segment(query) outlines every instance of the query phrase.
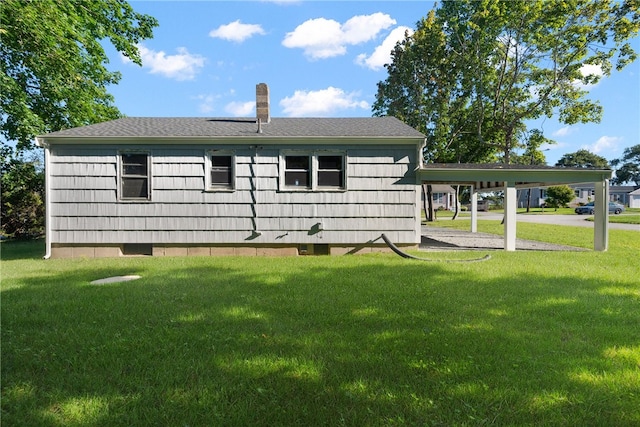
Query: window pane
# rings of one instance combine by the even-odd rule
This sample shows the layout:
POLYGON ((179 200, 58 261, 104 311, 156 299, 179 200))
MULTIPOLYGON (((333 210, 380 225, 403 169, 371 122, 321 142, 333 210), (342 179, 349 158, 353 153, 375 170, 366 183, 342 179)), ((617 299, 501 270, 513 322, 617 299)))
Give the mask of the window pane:
POLYGON ((211 162, 210 177, 210 187, 222 187, 229 188, 232 186, 233 176, 233 169, 232 165, 233 161, 233 156, 227 155, 214 155, 210 157, 211 162))
POLYGON ((344 186, 343 181, 344 174, 343 167, 343 156, 318 156, 318 186, 325 187, 334 187, 341 188, 344 186))
POLYGON ((295 171, 297 172, 290 171, 285 171, 285 186, 305 187, 309 186, 309 171, 295 171))
POLYGON ((232 161, 231 160, 231 156, 212 156, 211 159, 211 163, 213 167, 225 167, 230 168, 231 166, 232 161))
POLYGON ((148 182, 147 178, 122 178, 122 198, 148 198, 148 182))
POLYGON ((123 172, 126 175, 147 175, 147 154, 122 154, 122 158, 123 172))
POLYGON ((227 186, 227 187, 231 185, 232 177, 231 170, 222 168, 214 168, 211 172, 211 185, 214 186, 227 186))
POLYGON ((319 156, 318 159, 319 169, 321 170, 325 169, 340 170, 342 169, 342 156, 319 156))
POLYGON ((307 170, 309 169, 309 156, 286 156, 286 170, 290 169, 307 170))
POLYGON ((146 168, 146 164, 144 165, 139 165, 131 164, 133 165, 124 164, 123 167, 123 174, 126 175, 133 175, 146 176, 147 173, 146 168))
POLYGON ((343 183, 342 176, 343 176, 342 171, 318 171, 318 185, 324 187, 342 187, 343 183))

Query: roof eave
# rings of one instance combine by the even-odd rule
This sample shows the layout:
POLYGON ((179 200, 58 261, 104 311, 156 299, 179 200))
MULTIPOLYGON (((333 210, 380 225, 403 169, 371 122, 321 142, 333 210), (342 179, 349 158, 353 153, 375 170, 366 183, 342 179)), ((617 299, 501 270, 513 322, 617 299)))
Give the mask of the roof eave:
POLYGON ((215 143, 228 145, 254 143, 272 145, 301 145, 319 143, 330 143, 334 142, 356 144, 380 144, 393 143, 422 144, 424 138, 416 136, 272 136, 261 134, 249 135, 207 136, 81 136, 77 135, 71 136, 40 136, 36 138, 37 145, 42 146, 54 143, 58 144, 85 145, 124 144, 128 145, 147 144, 166 144, 187 143, 203 145, 215 143))
POLYGON ((473 184, 479 182, 511 182, 518 183, 523 186, 528 185, 540 186, 603 181, 612 177, 612 169, 580 169, 558 168, 535 169, 481 168, 454 168, 431 168, 427 166, 418 170, 418 178, 422 181, 442 183, 460 183, 473 184))

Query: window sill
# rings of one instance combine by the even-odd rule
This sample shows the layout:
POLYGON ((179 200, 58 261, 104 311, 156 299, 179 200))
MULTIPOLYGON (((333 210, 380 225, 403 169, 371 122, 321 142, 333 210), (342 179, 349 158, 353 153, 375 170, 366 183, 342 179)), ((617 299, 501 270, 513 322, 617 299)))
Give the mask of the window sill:
POLYGON ((348 190, 344 188, 329 188, 323 187, 325 188, 282 188, 277 191, 283 193, 289 192, 296 193, 324 193, 328 192, 335 193, 344 193, 348 190))
POLYGON ((236 191, 234 188, 211 188, 203 190, 204 193, 232 193, 236 191))

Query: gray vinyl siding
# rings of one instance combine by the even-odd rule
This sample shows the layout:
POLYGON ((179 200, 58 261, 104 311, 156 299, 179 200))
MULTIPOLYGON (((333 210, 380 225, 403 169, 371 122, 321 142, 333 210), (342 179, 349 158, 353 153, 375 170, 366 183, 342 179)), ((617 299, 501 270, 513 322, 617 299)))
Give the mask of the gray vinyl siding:
MULTIPOLYGON (((61 244, 113 244, 136 243, 167 244, 363 244, 385 233, 396 243, 419 243, 419 193, 414 174, 417 151, 415 145, 395 146, 322 146, 322 150, 340 151, 347 154, 347 189, 327 191, 280 191, 278 186, 280 149, 273 145, 256 151, 243 145, 182 147, 165 145, 125 146, 127 150, 142 150, 151 153, 151 193, 149 201, 118 201, 118 153, 126 150, 121 146, 102 146, 98 148, 85 148, 69 145, 54 145, 51 149, 49 169, 50 188, 51 242, 61 244), (228 150, 235 154, 235 191, 205 191, 205 153, 212 148, 228 150), (249 241, 254 225, 262 235, 249 241), (318 223, 322 223, 322 232, 313 232, 318 223)), ((308 146, 287 145, 286 150, 309 150, 308 146)))

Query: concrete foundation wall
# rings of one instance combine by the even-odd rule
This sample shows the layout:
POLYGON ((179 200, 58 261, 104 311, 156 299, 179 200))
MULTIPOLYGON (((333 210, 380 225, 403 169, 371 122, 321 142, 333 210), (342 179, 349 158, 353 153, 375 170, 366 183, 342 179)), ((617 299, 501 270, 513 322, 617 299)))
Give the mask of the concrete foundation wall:
MULTIPOLYGON (((148 255, 157 257, 168 256, 275 256, 326 255, 337 256, 355 254, 382 253, 388 253, 392 250, 385 245, 376 244, 356 246, 332 246, 313 249, 313 245, 293 246, 284 245, 280 246, 152 246, 149 253, 129 253, 121 246, 96 246, 66 245, 54 244, 52 248, 51 259, 68 258, 94 258, 140 256, 148 255)), ((404 250, 417 250, 419 245, 409 244, 407 245, 397 245, 404 250)))

